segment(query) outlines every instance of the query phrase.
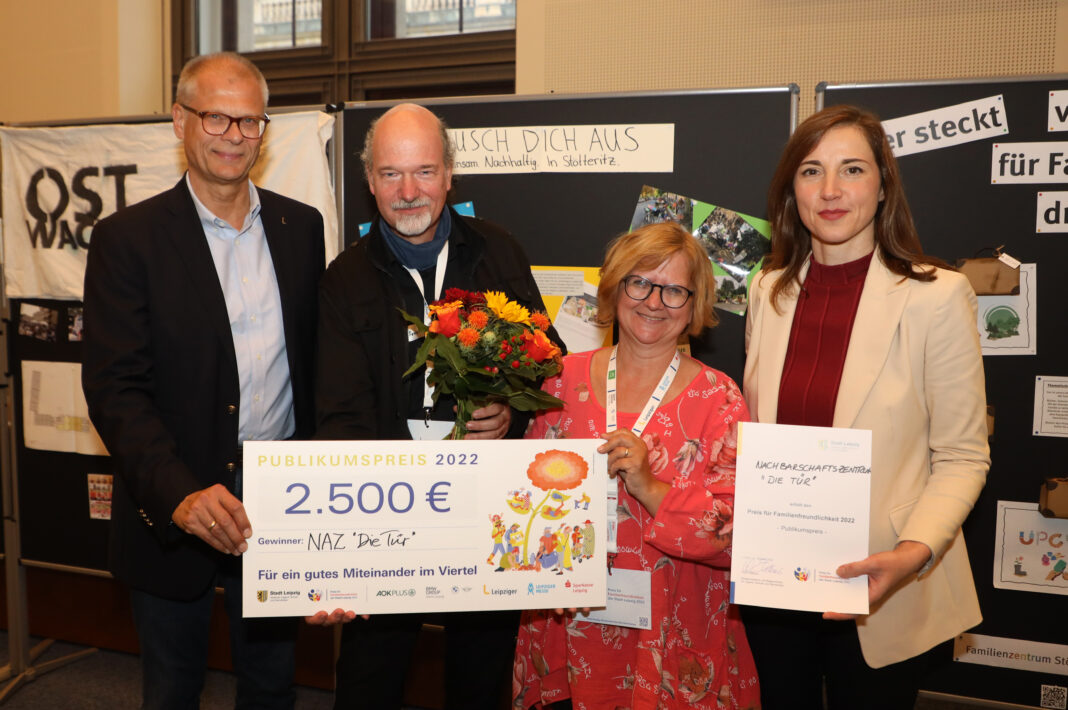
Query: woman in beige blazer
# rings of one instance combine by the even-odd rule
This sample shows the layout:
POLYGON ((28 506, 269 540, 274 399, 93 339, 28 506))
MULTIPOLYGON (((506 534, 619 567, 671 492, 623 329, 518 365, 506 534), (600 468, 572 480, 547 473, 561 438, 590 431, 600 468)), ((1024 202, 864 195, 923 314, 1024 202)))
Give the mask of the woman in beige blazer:
POLYGON ((773 227, 772 251, 751 286, 746 332, 745 396, 755 421, 870 429, 873 441, 869 557, 845 562, 837 571, 843 578, 867 574, 871 613, 857 618, 828 611, 823 615, 748 607, 742 610, 760 678, 764 710, 822 708, 823 684, 829 709, 912 708, 923 675, 949 652, 939 645, 982 620, 960 527, 982 489, 989 464, 985 422, 985 385, 976 325, 976 299, 967 279, 922 252, 893 155, 877 117, 853 107, 835 105, 810 117, 792 134, 769 189, 769 217, 773 227))

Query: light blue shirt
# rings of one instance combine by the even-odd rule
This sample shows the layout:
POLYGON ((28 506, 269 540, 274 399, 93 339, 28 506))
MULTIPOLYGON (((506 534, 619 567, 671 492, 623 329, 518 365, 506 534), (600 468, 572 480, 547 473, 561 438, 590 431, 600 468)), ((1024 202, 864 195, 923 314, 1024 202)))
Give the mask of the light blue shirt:
POLYGON ((240 229, 235 229, 208 209, 194 193, 187 173, 186 182, 196 208, 211 253, 227 307, 240 382, 239 441, 288 439, 295 431, 292 389, 283 326, 281 303, 275 271, 260 216, 261 205, 256 188, 249 182, 250 211, 240 229))

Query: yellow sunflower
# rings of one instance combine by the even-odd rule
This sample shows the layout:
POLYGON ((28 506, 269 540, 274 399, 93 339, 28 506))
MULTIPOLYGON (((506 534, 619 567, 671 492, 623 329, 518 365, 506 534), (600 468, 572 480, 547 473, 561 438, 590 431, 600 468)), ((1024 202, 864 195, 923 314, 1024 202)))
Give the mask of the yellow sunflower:
POLYGON ((491 291, 485 293, 487 307, 499 318, 506 321, 528 325, 530 324, 530 314, 528 309, 513 301, 508 300, 507 296, 503 292, 491 291))

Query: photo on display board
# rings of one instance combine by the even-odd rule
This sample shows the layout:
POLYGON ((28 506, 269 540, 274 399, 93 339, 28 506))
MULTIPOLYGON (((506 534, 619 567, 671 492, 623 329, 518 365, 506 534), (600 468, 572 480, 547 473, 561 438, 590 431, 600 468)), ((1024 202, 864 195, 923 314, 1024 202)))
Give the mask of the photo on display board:
POLYGON ((712 204, 649 186, 643 186, 631 220, 630 230, 652 223, 675 221, 693 234, 705 249, 712 263, 716 284, 717 308, 742 316, 747 308, 747 289, 752 276, 757 272, 770 249, 770 226, 767 221, 712 204))
POLYGON ((56 335, 58 320, 58 311, 50 308, 38 306, 27 303, 21 303, 18 327, 18 334, 48 342, 56 342, 56 335))
POLYGON ((111 513, 113 482, 113 476, 109 474, 87 473, 88 485, 89 515, 90 519, 111 520, 111 513))
POLYGON ((83 327, 83 311, 82 307, 69 307, 67 310, 68 324, 68 342, 80 342, 82 339, 83 327))
POLYGON ((648 224, 670 221, 676 222, 689 231, 693 230, 693 201, 689 198, 682 196, 650 186, 643 186, 630 223, 630 232, 648 224))
POLYGON ((599 267, 532 266, 532 273, 542 295, 546 310, 558 333, 570 352, 580 352, 594 349, 611 344, 612 329, 597 322, 597 293, 599 277, 599 267))

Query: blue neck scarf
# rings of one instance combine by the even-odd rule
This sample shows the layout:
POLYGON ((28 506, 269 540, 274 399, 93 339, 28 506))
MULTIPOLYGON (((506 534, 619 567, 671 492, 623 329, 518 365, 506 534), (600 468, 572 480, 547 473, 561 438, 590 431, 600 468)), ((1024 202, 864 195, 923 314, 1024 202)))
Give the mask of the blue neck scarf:
POLYGON ((433 239, 427 243, 415 244, 396 234, 384 220, 380 220, 380 228, 388 246, 400 263, 406 267, 421 271, 434 267, 439 253, 447 240, 451 229, 451 214, 447 205, 442 211, 433 239))

